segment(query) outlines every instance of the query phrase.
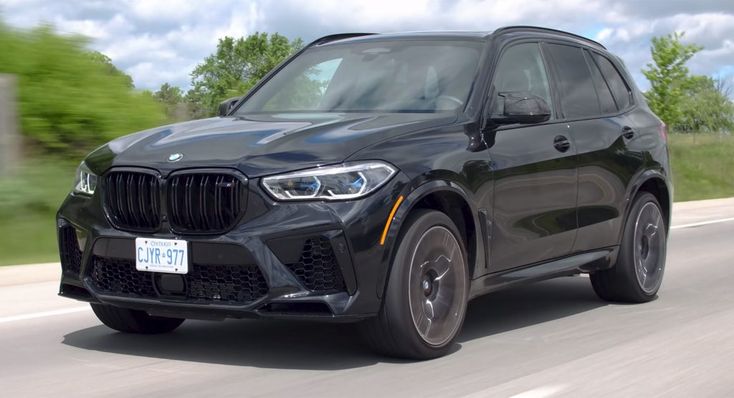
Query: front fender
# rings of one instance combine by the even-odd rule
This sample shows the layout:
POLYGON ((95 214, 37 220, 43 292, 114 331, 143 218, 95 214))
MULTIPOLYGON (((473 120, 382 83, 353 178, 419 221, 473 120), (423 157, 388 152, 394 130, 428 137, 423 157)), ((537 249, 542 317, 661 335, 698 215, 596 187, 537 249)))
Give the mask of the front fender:
POLYGON ((382 261, 388 264, 377 285, 378 289, 378 296, 381 298, 387 286, 387 278, 391 271, 393 257, 396 251, 400 232, 409 215, 421 200, 432 194, 446 192, 459 195, 468 206, 471 213, 475 253, 469 257, 475 258, 474 271, 475 276, 481 270, 486 269, 486 261, 488 250, 487 231, 482 227, 486 222, 480 222, 478 210, 474 201, 468 193, 466 189, 456 182, 448 180, 434 180, 423 183, 406 194, 393 215, 388 228, 385 241, 382 261))

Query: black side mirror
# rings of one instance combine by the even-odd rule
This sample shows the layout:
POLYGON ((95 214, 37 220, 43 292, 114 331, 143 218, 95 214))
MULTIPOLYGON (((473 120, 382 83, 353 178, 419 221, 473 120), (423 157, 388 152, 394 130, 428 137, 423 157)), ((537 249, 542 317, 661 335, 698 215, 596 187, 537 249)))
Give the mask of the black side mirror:
POLYGON ((504 99, 504 109, 501 115, 492 115, 491 120, 496 124, 531 124, 540 123, 549 120, 551 113, 550 108, 546 101, 542 98, 532 94, 520 92, 502 92, 497 94, 504 99))
POLYGON ((218 116, 222 117, 228 115, 239 101, 243 98, 241 97, 235 97, 227 99, 219 104, 218 111, 218 116))

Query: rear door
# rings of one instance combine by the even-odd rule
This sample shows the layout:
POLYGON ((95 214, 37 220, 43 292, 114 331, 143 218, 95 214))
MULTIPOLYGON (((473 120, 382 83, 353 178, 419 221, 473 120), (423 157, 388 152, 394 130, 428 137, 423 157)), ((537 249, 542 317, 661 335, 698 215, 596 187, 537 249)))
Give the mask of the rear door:
MULTIPOLYGON (((575 237, 577 182, 575 162, 575 147, 571 145, 568 126, 553 119, 547 122, 533 125, 512 125, 502 126, 493 131, 493 141, 488 150, 494 170, 495 182, 491 252, 491 272, 518 267, 569 254, 575 237)), ((539 96, 553 107, 549 75, 538 42, 524 42, 510 45, 503 50, 492 81, 492 97, 489 102, 492 114, 501 114, 502 92, 520 92, 539 96)))
POLYGON ((569 125, 573 144, 576 149, 575 159, 578 169, 578 202, 577 207, 578 233, 573 246, 573 252, 580 252, 615 245, 623 218, 627 182, 640 163, 639 157, 628 150, 627 143, 633 136, 633 129, 625 112, 631 105, 631 93, 623 80, 617 82, 614 91, 610 82, 606 80, 595 58, 596 53, 576 45, 556 43, 545 43, 544 48, 548 54, 557 83, 560 97, 560 112, 564 121, 569 125))

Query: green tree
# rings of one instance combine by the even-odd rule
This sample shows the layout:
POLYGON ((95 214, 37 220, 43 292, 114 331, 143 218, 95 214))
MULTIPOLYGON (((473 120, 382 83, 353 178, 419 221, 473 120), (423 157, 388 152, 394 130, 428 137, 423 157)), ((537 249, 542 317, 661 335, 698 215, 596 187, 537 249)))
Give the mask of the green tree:
POLYGON ((711 132, 730 131, 734 126, 734 106, 726 94, 726 86, 720 82, 707 76, 692 76, 683 89, 683 94, 680 104, 680 116, 677 123, 672 127, 677 131, 693 133, 700 132, 711 132))
POLYGON ((191 89, 187 94, 187 100, 192 104, 194 116, 201 117, 215 114, 219 103, 228 98, 244 94, 266 74, 284 59, 303 46, 302 40, 298 39, 291 41, 279 34, 256 33, 243 38, 225 37, 219 40, 216 51, 195 68, 191 75, 191 89))
POLYGON ((117 68, 112 62, 110 58, 103 54, 97 51, 91 51, 87 53, 87 55, 91 61, 104 67, 109 75, 116 76, 120 78, 126 82, 127 87, 134 88, 133 79, 122 71, 117 68))
POLYGON ((57 35, 50 26, 44 26, 30 30, 13 30, 0 25, 0 73, 10 73, 18 76, 19 86, 19 106, 21 129, 28 142, 47 152, 57 152, 67 154, 81 154, 95 146, 119 136, 154 126, 165 121, 163 107, 151 96, 132 89, 132 79, 116 68, 104 55, 86 49, 87 41, 80 36, 57 35))
POLYGON ((651 87, 645 94, 651 109, 667 124, 673 126, 679 122, 681 115, 680 104, 689 79, 689 71, 685 65, 688 60, 703 48, 694 44, 683 44, 681 40, 685 33, 675 33, 660 37, 653 37, 651 51, 653 62, 648 64, 646 69, 642 71, 646 78, 650 81, 651 87))
POLYGON ((171 122, 178 122, 192 119, 190 112, 189 105, 186 101, 184 93, 179 87, 173 86, 168 83, 164 83, 153 95, 156 100, 165 106, 167 118, 171 122))

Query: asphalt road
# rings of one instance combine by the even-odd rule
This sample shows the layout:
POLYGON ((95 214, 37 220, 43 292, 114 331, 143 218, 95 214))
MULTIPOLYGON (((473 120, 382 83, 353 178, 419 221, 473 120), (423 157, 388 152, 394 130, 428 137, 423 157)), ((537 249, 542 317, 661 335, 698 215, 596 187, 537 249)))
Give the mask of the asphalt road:
POLYGON ((123 335, 101 326, 84 304, 55 297, 57 265, 0 268, 0 395, 8 397, 51 397, 260 396, 495 397, 606 396, 629 397, 733 397, 734 389, 734 200, 676 205, 665 279, 658 300, 644 305, 609 305, 596 298, 586 277, 568 277, 492 294, 472 301, 456 352, 442 359, 415 363, 387 360, 374 355, 363 347, 351 326, 263 321, 188 322, 172 334, 155 336, 123 335))

